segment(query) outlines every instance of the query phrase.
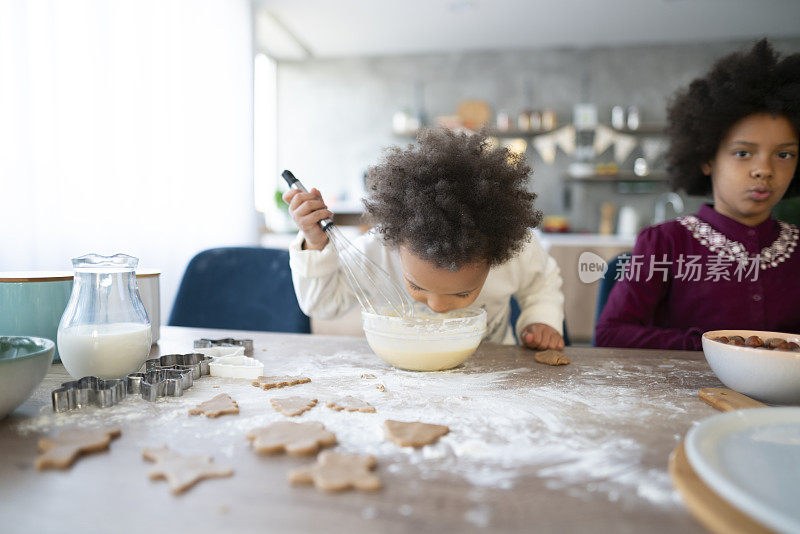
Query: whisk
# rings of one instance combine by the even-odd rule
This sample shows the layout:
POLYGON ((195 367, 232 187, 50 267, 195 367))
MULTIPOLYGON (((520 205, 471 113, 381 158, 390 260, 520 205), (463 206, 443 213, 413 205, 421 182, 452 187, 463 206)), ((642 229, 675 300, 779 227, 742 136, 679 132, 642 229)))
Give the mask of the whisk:
MULTIPOLYGON (((350 287, 355 294, 362 309, 370 313, 384 315, 391 314, 403 317, 414 317, 413 304, 408 294, 396 283, 392 280, 389 274, 355 247, 341 232, 331 218, 320 220, 319 225, 326 234, 337 253, 340 264, 350 287)), ((294 188, 304 192, 308 192, 304 185, 288 170, 284 170, 282 176, 290 188, 294 188)))

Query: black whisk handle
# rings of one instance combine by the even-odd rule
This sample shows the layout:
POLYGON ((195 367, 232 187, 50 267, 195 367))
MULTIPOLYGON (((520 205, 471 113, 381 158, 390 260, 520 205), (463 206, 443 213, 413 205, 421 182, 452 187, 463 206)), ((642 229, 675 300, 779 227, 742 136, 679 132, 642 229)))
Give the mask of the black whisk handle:
MULTIPOLYGON (((292 172, 288 170, 284 170, 281 175, 286 182, 289 188, 294 188, 304 192, 308 192, 305 186, 294 176, 292 172)), ((333 227, 334 223, 332 219, 328 218, 320 221, 319 223, 322 229, 326 232, 329 228, 333 227)))

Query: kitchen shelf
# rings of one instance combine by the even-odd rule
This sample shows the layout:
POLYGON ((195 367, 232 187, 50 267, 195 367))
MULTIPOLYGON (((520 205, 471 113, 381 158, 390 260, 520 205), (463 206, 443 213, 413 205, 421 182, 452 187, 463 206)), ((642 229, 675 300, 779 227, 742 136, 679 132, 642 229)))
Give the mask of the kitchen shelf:
POLYGON ((594 174, 583 176, 564 175, 564 181, 569 182, 659 182, 668 182, 668 174, 661 172, 657 172, 651 173, 645 176, 640 176, 636 175, 632 172, 619 172, 614 174, 594 174))
POLYGON ((637 129, 633 130, 626 128, 621 129, 611 128, 616 132, 631 135, 666 135, 666 124, 641 124, 637 129))
MULTIPOLYGON (((549 130, 520 130, 516 129, 502 130, 491 128, 486 130, 487 136, 501 138, 530 138, 551 133, 566 125, 561 125, 549 130)), ((616 132, 629 135, 666 135, 666 125, 662 124, 644 124, 635 130, 627 129, 612 129, 616 132)), ((395 136, 415 139, 420 130, 415 130, 406 132, 391 132, 395 136)), ((612 128, 607 123, 603 125, 612 128)))
MULTIPOLYGON (((513 129, 507 130, 488 129, 484 131, 488 137, 505 138, 530 138, 551 133, 559 129, 559 127, 549 130, 530 131, 513 129)), ((403 133, 393 132, 393 135, 405 138, 415 138, 419 132, 419 130, 404 132, 403 133)))

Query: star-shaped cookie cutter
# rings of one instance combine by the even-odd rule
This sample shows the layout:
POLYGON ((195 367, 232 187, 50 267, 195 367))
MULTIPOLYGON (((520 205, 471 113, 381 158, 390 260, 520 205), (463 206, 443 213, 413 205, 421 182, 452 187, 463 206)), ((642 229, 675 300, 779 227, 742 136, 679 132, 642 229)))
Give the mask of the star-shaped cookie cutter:
POLYGON ((240 346, 244 348, 244 352, 246 356, 253 356, 254 351, 253 346, 253 339, 243 339, 225 338, 213 340, 213 339, 202 338, 194 341, 194 348, 207 348, 217 346, 240 346))
POLYGON ((84 377, 78 380, 66 382, 50 394, 54 412, 63 412, 93 406, 102 408, 109 407, 120 402, 130 394, 140 395, 143 399, 152 402, 163 396, 180 396, 193 385, 195 379, 209 374, 209 364, 213 358, 197 353, 188 354, 171 354, 145 361, 145 372, 128 374, 125 378, 105 380, 92 376, 84 377))

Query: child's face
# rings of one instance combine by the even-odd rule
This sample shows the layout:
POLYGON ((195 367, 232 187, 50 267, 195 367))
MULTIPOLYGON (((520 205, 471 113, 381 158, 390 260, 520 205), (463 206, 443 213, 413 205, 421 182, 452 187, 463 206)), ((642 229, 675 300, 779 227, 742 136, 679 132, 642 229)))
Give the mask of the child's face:
POLYGON ((787 118, 766 113, 758 113, 746 117, 734 124, 720 144, 714 159, 701 167, 704 173, 711 176, 715 210, 724 215, 749 226, 758 225, 769 217, 772 208, 784 195, 795 173, 798 155, 798 135, 787 118))
POLYGON ((401 246, 399 250, 405 283, 409 293, 414 299, 425 304, 434 312, 442 313, 468 306, 476 300, 486 280, 490 269, 488 265, 484 262, 467 265, 455 271, 440 268, 435 265, 420 258, 401 246))

